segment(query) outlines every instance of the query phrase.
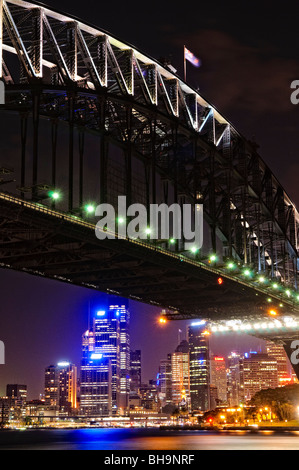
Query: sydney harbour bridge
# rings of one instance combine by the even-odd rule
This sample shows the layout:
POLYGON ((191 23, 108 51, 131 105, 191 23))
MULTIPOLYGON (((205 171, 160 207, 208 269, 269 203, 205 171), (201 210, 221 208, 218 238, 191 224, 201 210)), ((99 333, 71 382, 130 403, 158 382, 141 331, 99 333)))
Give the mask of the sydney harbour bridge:
POLYGON ((257 146, 245 137, 209 102, 175 73, 171 67, 152 58, 103 30, 38 3, 19 0, 0 0, 0 77, 5 86, 5 104, 0 106, 0 266, 62 281, 158 306, 169 319, 208 319, 216 330, 240 330, 253 335, 283 341, 285 345, 298 336, 299 322, 298 255, 298 212, 284 189, 258 153, 257 146), (154 203, 203 204, 205 226, 203 247, 199 250, 185 251, 181 240, 172 239, 146 240, 133 239, 98 240, 95 234, 95 206, 104 202, 116 205, 117 195, 125 195, 129 204, 136 202, 149 206, 154 203))

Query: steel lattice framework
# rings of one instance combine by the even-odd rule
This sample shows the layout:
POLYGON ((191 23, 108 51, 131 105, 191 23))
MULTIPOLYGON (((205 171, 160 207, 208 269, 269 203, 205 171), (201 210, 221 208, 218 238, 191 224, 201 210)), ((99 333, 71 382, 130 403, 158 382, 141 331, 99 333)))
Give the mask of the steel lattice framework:
MULTIPOLYGON (((57 129, 58 123, 65 122, 68 130, 67 152, 63 157, 67 163, 68 197, 66 212, 74 214, 77 200, 80 208, 83 203, 84 188, 88 184, 83 175, 84 135, 89 133, 100 137, 100 162, 98 202, 111 199, 109 183, 110 160, 108 148, 111 143, 122 149, 125 159, 123 172, 128 203, 136 201, 137 196, 134 190, 133 158, 142 163, 144 196, 146 204, 157 202, 201 203, 210 229, 211 248, 214 253, 221 248, 223 259, 233 259, 297 289, 298 247, 298 212, 283 188, 258 153, 256 145, 244 138, 228 120, 211 104, 167 67, 107 33, 92 26, 36 3, 19 0, 0 0, 0 76, 6 85, 6 99, 5 110, 19 114, 21 121, 21 153, 19 165, 18 193, 21 200, 40 201, 40 192, 44 189, 40 184, 39 170, 42 158, 39 151, 39 127, 42 117, 50 122, 52 132, 51 149, 51 173, 49 177, 49 187, 56 187, 58 166, 57 129), (32 158, 31 177, 28 178, 26 154, 27 129, 29 118, 32 126, 32 158), (79 133, 79 167, 78 184, 74 184, 74 131, 79 133)), ((190 305, 185 313, 190 316, 190 305)), ((181 312, 185 311, 181 301, 181 312)))

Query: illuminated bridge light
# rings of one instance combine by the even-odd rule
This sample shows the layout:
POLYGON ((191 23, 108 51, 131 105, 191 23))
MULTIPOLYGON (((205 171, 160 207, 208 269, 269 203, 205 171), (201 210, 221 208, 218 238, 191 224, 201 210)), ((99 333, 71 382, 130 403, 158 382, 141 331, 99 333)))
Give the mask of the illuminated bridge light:
POLYGON ((264 276, 260 276, 258 279, 259 282, 261 283, 265 283, 266 282, 266 278, 264 276))
POLYGON ((285 292, 285 293, 289 298, 291 296, 291 292, 288 288, 285 292))
POLYGON ((252 274, 250 270, 249 269, 245 269, 243 272, 244 276, 249 277, 251 277, 252 274))
POLYGON ((217 256, 214 254, 212 254, 209 258, 209 262, 216 262, 217 260, 217 256))
POLYGON ((193 254, 197 253, 198 249, 197 247, 193 246, 190 250, 193 254))
POLYGON ((206 321, 204 320, 200 320, 200 321, 193 322, 192 321, 191 326, 201 326, 206 324, 206 321))
POLYGON ((91 214, 95 212, 95 207, 94 205, 89 203, 90 204, 86 204, 84 208, 84 209, 87 214, 91 214))
POLYGON ((236 267, 235 263, 231 262, 230 261, 227 265, 227 268, 231 270, 235 269, 236 267))
POLYGON ((60 195, 59 191, 55 190, 51 190, 48 194, 51 199, 55 200, 55 201, 60 199, 61 195, 60 195))
POLYGON ((170 244, 174 244, 175 243, 175 239, 173 238, 172 237, 169 241, 170 244))
POLYGON ((121 224, 125 223, 125 218, 123 217, 118 217, 117 221, 118 221, 119 224, 121 224))
POLYGON ((294 318, 290 317, 283 317, 282 321, 275 319, 272 321, 257 321, 256 323, 252 324, 246 322, 244 323, 240 320, 233 320, 225 322, 225 326, 223 323, 218 323, 210 324, 210 328, 211 332, 232 333, 237 332, 241 332, 245 334, 254 334, 254 332, 277 329, 292 329, 299 328, 299 323, 294 318))

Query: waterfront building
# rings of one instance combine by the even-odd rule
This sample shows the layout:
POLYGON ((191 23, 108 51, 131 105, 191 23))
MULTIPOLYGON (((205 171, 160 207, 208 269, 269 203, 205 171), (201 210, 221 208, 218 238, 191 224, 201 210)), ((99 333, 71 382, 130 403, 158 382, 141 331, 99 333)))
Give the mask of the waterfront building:
POLYGON ((236 351, 232 351, 227 358, 228 362, 227 382, 227 386, 228 402, 229 406, 238 406, 239 404, 244 402, 244 385, 243 368, 243 364, 244 356, 236 351))
POLYGON ((178 346, 173 354, 171 354, 171 361, 172 393, 172 402, 178 407, 189 407, 190 403, 190 377, 189 354, 189 345, 187 341, 183 340, 178 346))
POLYGON ((77 367, 68 361, 61 361, 55 365, 51 365, 45 369, 45 405, 48 410, 54 410, 61 415, 68 415, 74 412, 77 407, 77 367))
POLYGON ((160 411, 161 405, 159 398, 159 391, 158 384, 156 380, 149 380, 149 382, 144 384, 145 383, 141 384, 140 392, 141 402, 141 408, 145 410, 152 410, 158 412, 160 411))
POLYGON ((6 395, 10 400, 11 404, 20 407, 24 406, 26 404, 27 396, 27 385, 13 384, 7 384, 6 391, 6 395))
POLYGON ((129 312, 126 301, 118 301, 111 303, 105 308, 97 309, 93 315, 91 328, 85 332, 82 338, 82 353, 81 370, 80 393, 80 407, 81 413, 88 415, 108 416, 111 415, 121 415, 125 414, 129 407, 130 381, 130 348, 129 325, 129 312))
POLYGON ((162 359, 159 364, 158 381, 159 398, 161 405, 162 409, 166 406, 172 404, 172 369, 171 354, 168 354, 167 359, 162 359))
POLYGON ((207 411, 210 407, 210 359, 209 332, 206 328, 204 321, 199 321, 191 324, 188 328, 188 338, 190 359, 190 388, 191 408, 192 410, 207 411))
POLYGON ((266 351, 268 355, 276 359, 277 363, 277 367, 278 379, 279 386, 283 386, 291 380, 292 368, 289 360, 282 344, 268 340, 266 342, 266 351))
POLYGON ((140 350, 130 351, 130 391, 138 394, 141 384, 142 377, 141 376, 141 352, 140 350))
POLYGON ((225 404, 227 401, 227 375, 225 359, 223 356, 212 355, 210 362, 210 371, 211 375, 210 380, 211 385, 215 386, 217 390, 217 395, 216 400, 217 404, 225 404))
POLYGON ((252 353, 245 353, 243 362, 244 390, 244 396, 245 400, 250 400, 259 390, 278 387, 278 376, 277 361, 274 357, 264 353, 252 353))

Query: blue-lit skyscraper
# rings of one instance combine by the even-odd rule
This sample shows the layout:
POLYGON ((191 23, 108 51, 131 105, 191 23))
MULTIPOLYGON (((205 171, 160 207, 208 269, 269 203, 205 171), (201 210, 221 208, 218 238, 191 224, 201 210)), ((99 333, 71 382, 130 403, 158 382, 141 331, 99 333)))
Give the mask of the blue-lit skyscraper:
POLYGON ((81 380, 80 401, 81 412, 90 415, 97 415, 104 416, 124 414, 128 407, 129 390, 130 384, 129 377, 130 363, 129 313, 127 303, 121 299, 116 299, 107 306, 95 309, 92 320, 92 327, 83 334, 82 349, 81 380))

